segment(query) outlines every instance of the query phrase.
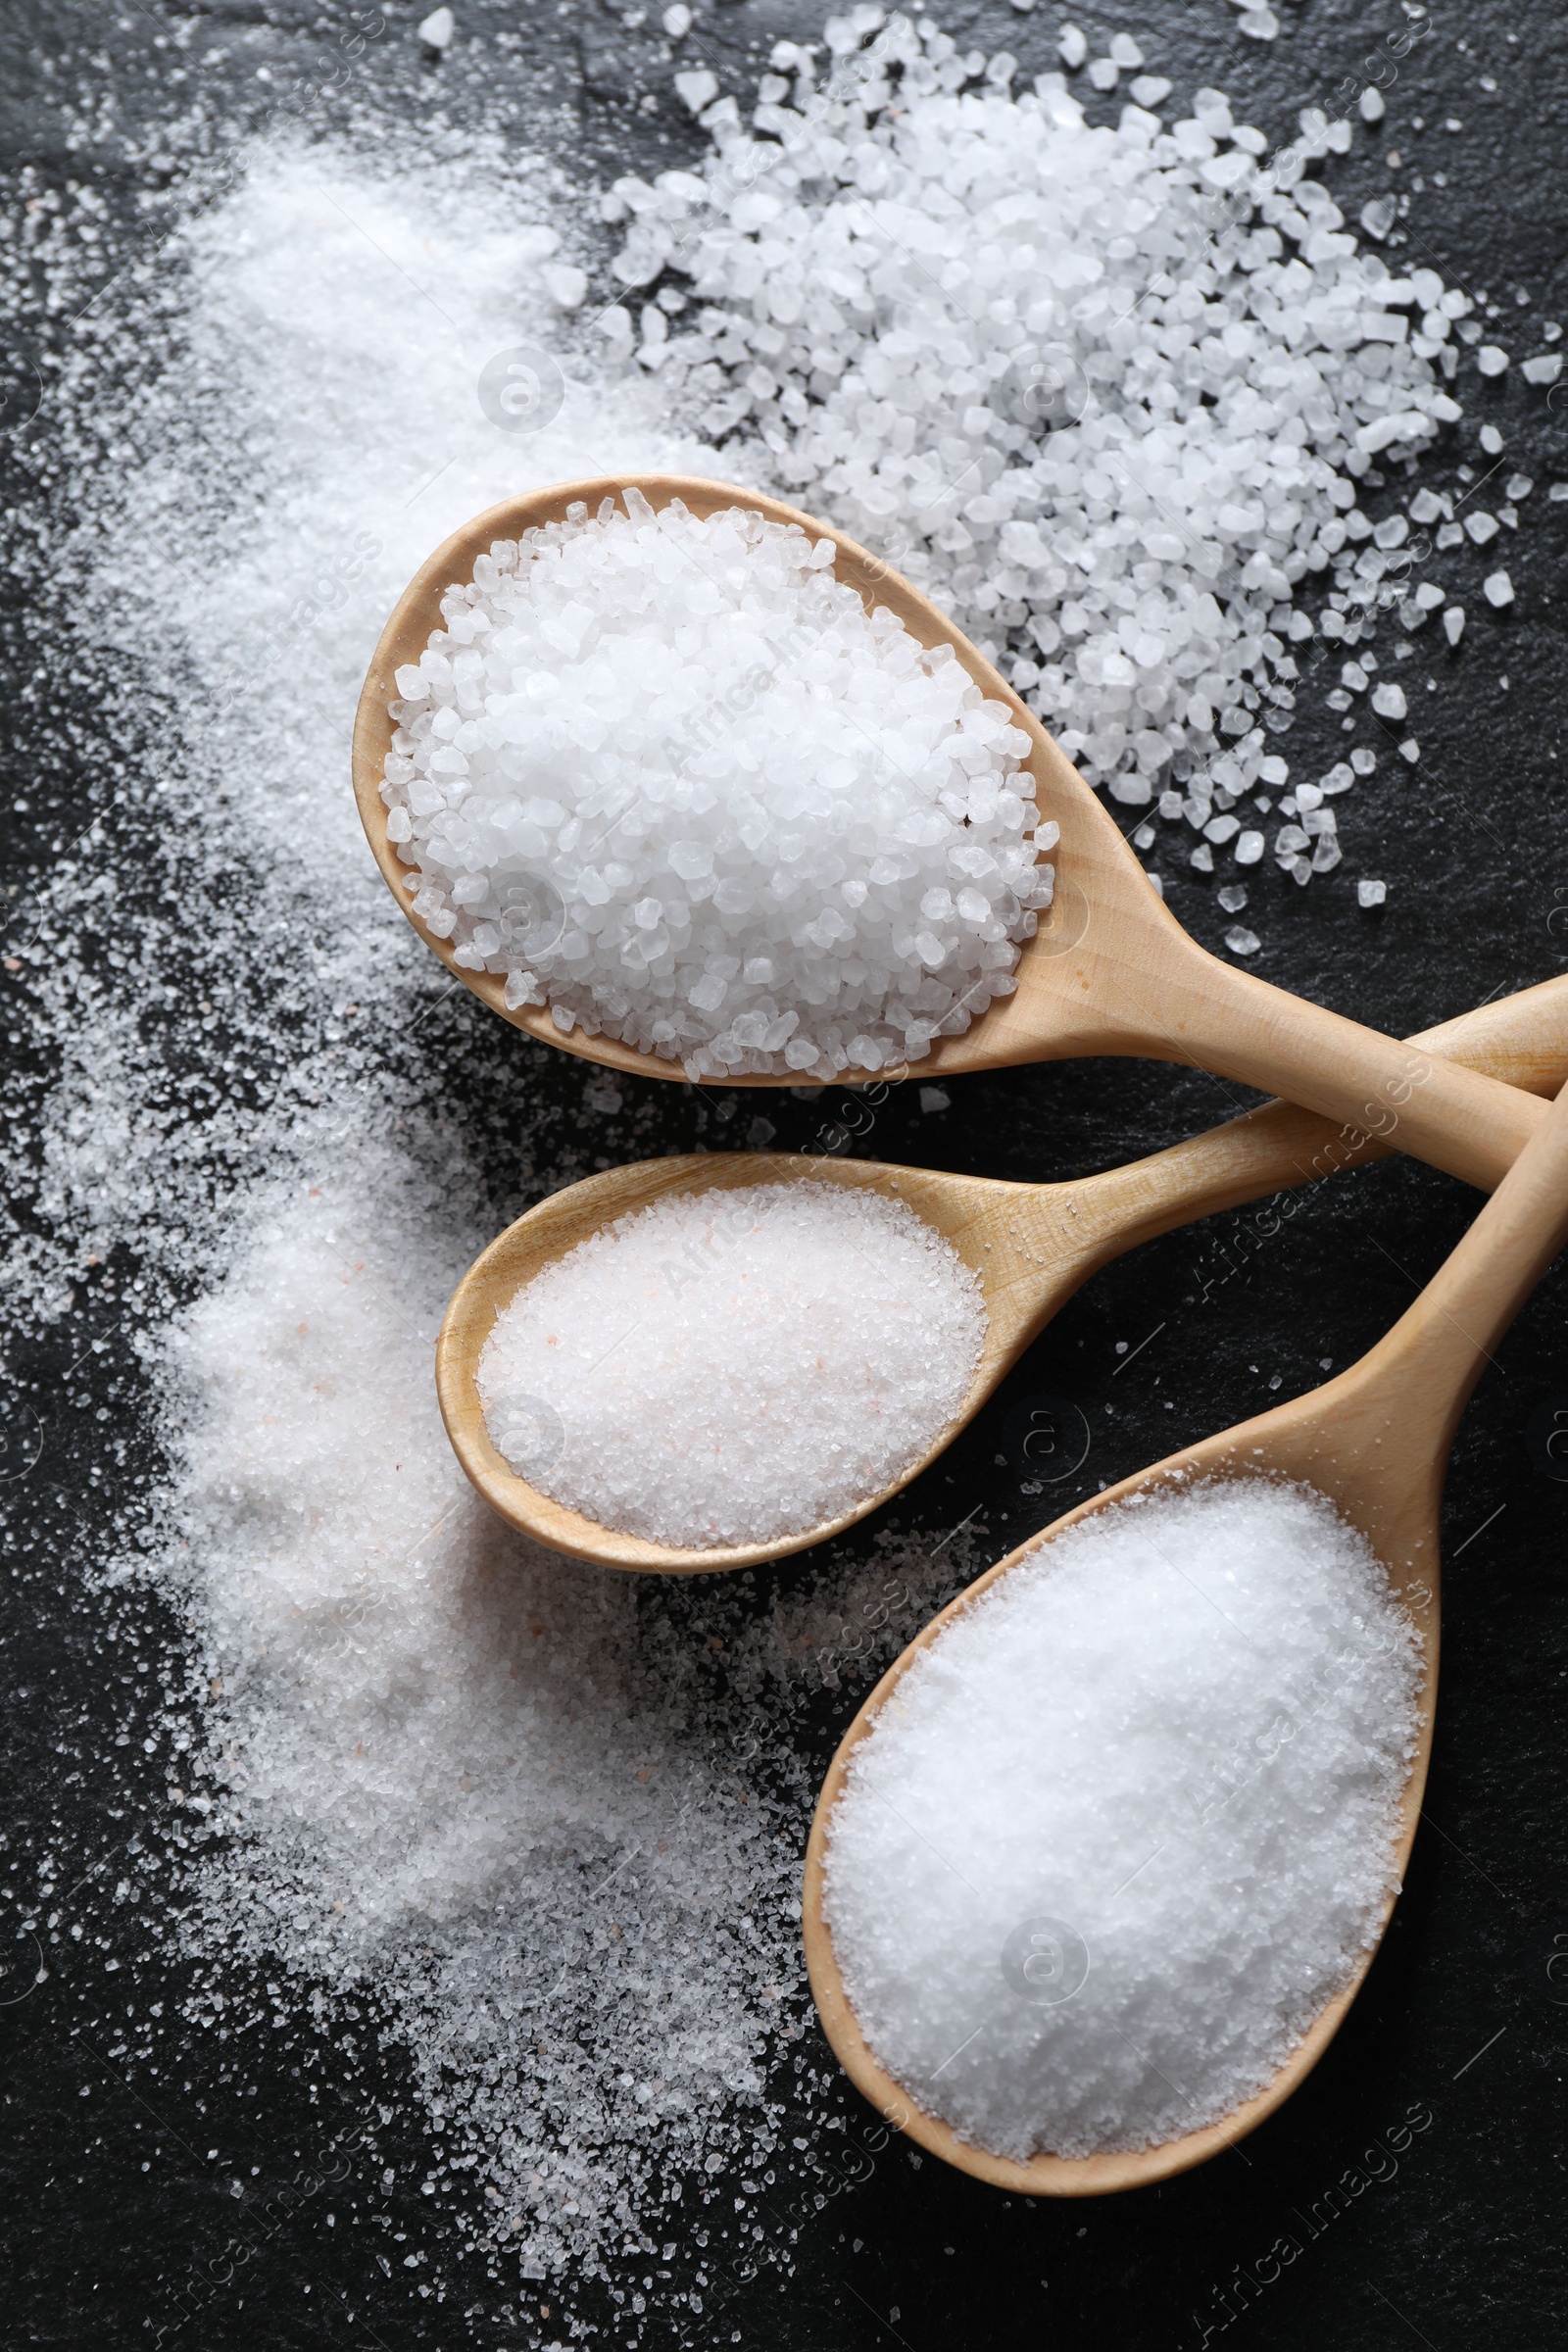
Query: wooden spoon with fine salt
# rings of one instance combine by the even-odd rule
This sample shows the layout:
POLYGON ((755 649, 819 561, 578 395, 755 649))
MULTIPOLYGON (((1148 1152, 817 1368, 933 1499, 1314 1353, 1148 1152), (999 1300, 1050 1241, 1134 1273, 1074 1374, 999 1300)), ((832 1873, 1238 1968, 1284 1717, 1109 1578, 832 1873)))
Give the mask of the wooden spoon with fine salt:
MULTIPOLYGON (((1308 1394, 1168 1458, 1073 1509, 984 1575, 929 1625, 883 1677, 847 1731, 818 1799, 805 1869, 804 1932, 808 1973, 821 2021, 841 2062, 860 2091, 924 2147, 965 2172, 1008 2190, 1039 2195, 1090 2195, 1153 2183, 1204 2161, 1251 2132, 1297 2088, 1333 2038, 1367 1972, 1375 1945, 1357 1958, 1350 1981, 1322 2010, 1269 2085, 1222 2120, 1152 2148, 1072 2159, 1043 2153, 1022 2164, 977 2147, 921 2106, 921 2084, 898 2082, 878 2062, 858 2023, 839 1970, 823 1903, 824 1859, 850 1760, 916 1657, 975 1599, 1079 1521, 1134 1495, 1200 1480, 1275 1476, 1316 1489, 1367 1539, 1423 1635, 1418 1742, 1401 1802, 1393 1867, 1402 1877, 1419 1818, 1432 1739, 1438 1667, 1440 1506, 1448 1454, 1461 1412, 1494 1348, 1568 1237, 1568 1089, 1565 1085, 1542 1128, 1439 1273, 1378 1346, 1343 1374, 1308 1394)), ((1378 1939, 1394 1910, 1390 1896, 1378 1939)))
MULTIPOLYGON (((894 612, 923 645, 949 644, 975 683, 1026 733, 1041 816, 1059 825, 1054 903, 1021 952, 1014 994, 995 1000, 962 1035, 938 1038, 913 1070, 922 1079, 1084 1054, 1140 1056, 1200 1066, 1392 1139, 1403 1150, 1487 1190, 1495 1185, 1541 1121, 1541 1106, 1477 1070, 1427 1055, 1279 989, 1200 949, 1169 912, 1106 810, 1025 704, 953 622, 888 564, 809 514, 760 493, 696 477, 656 473, 570 482, 503 501, 457 531, 420 567, 387 623, 364 683, 354 733, 353 773, 358 806, 373 854, 397 901, 433 953, 499 1015, 542 1040, 624 1073, 682 1080, 681 1064, 575 1027, 564 1034, 547 1008, 506 1006, 503 975, 459 965, 454 950, 413 914, 409 868, 388 837, 380 789, 392 738, 396 668, 416 662, 442 619, 439 601, 450 584, 471 580, 475 560, 494 544, 635 489, 658 511, 678 499, 699 517, 738 505, 833 542, 837 578, 894 612)), ((797 1072, 725 1081, 750 1087, 799 1083, 797 1072)))
MULTIPOLYGON (((928 1467, 980 1408, 1023 1350, 1095 1270, 1142 1242, 1214 1212, 1386 1154, 1384 1143, 1353 1139, 1311 1113, 1277 1102, 1140 1161, 1075 1182, 1033 1186, 872 1163, 782 1154, 696 1154, 615 1168, 562 1190, 523 1215, 475 1261, 452 1298, 437 1345, 437 1388, 449 1437, 470 1481, 501 1517, 554 1549, 604 1564, 662 1573, 696 1573, 746 1567, 819 1544, 877 1508, 928 1467), (477 1383, 478 1358, 499 1311, 544 1268, 611 1222, 670 1194, 797 1181, 869 1186, 902 1200, 940 1230, 983 1283, 989 1327, 983 1360, 960 1413, 895 1481, 833 1519, 767 1542, 718 1548, 674 1548, 599 1525, 517 1474, 495 1447, 486 1425, 477 1383)), ((1412 1041, 1424 1054, 1491 1073, 1540 1096, 1568 1080, 1568 975, 1455 1018, 1412 1041)))

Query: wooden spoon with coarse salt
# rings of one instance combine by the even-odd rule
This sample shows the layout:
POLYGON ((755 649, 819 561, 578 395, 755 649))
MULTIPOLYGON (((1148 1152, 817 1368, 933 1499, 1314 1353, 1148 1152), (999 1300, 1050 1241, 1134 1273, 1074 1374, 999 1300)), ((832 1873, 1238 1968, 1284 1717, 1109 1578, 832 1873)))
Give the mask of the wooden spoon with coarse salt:
MULTIPOLYGON (((1042 816, 1059 826, 1054 902, 1021 951, 1014 994, 999 998, 959 1035, 939 1037, 913 1070, 922 1079, 1085 1054, 1142 1056, 1202 1067, 1397 1141, 1399 1148, 1486 1190, 1495 1185, 1541 1121, 1541 1106, 1478 1070, 1411 1050, 1207 954, 1176 922, 1103 807, 1027 706, 954 624, 898 572, 840 532, 783 502, 729 484, 672 474, 642 474, 570 482, 503 501, 454 533, 417 571, 382 632, 362 692, 354 733, 353 773, 358 806, 373 854, 396 899, 433 953, 494 1010, 536 1038, 623 1072, 682 1080, 681 1064, 580 1028, 561 1029, 547 1007, 507 1006, 504 974, 468 967, 414 914, 408 890, 416 878, 388 835, 381 786, 392 742, 396 669, 416 661, 442 620, 441 597, 452 584, 470 581, 478 555, 578 509, 591 515, 603 500, 640 493, 655 512, 678 500, 700 517, 737 505, 833 543, 836 576, 894 612, 923 645, 949 644, 972 679, 1030 740, 1028 762, 1042 816)), ((799 1083, 798 1072, 737 1076, 727 1083, 762 1086, 799 1083)))

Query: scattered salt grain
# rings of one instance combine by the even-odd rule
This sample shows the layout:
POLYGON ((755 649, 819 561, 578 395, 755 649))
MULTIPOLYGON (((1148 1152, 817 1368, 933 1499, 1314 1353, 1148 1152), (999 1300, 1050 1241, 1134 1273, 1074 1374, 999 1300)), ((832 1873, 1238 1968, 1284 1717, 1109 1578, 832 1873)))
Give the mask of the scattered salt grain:
POLYGON ((1261 944, 1259 937, 1246 926, 1236 925, 1225 932, 1225 946, 1235 955, 1246 956, 1257 952, 1261 944))
POLYGON ((1374 123, 1382 120, 1386 113, 1386 103, 1380 90, 1370 82, 1361 92, 1358 101, 1358 111, 1364 122, 1374 123))
POLYGON ((600 1524, 676 1547, 707 1548, 788 1537, 840 1516, 898 1480, 936 1441, 964 1403, 980 1361, 987 1320, 979 1283, 948 1242, 906 1204, 869 1190, 808 1181, 672 1197, 612 1224, 538 1275, 502 1309, 481 1354, 477 1378, 495 1445, 533 1485, 600 1524))
POLYGON ((672 78, 677 93, 692 115, 700 114, 718 96, 719 84, 716 75, 706 67, 679 72, 672 78))
POLYGON ((1250 1479, 1164 1493, 1083 1520, 991 1587, 917 1658, 855 1753, 830 1827, 823 1895, 836 1957, 858 2021, 882 2066, 924 2107, 977 2145, 1011 2158, 1141 2148, 1215 2122, 1265 2085, 1375 1939, 1391 1892, 1397 1801, 1415 1746, 1418 1640, 1365 1541, 1311 1490, 1250 1479))
POLYGON ((1522 372, 1527 380, 1534 385, 1547 385, 1556 382, 1561 373, 1563 361, 1561 353, 1550 353, 1533 357, 1522 364, 1522 372))
POLYGON ((1493 377, 1501 375, 1507 368, 1510 363, 1510 355, 1501 347, 1483 343, 1476 352, 1476 362, 1479 371, 1486 376, 1493 377))
POLYGON ((1484 582, 1484 593, 1489 603, 1495 609, 1502 609, 1515 601, 1515 593, 1509 573, 1504 569, 1489 575, 1484 582))
POLYGON ((417 38, 433 51, 443 52, 451 46, 455 32, 454 13, 450 7, 442 6, 428 15, 417 26, 417 38))
POLYGON ((1443 624, 1447 641, 1452 648, 1457 646, 1463 633, 1465 622, 1465 610, 1459 605, 1449 605, 1443 614, 1443 624))
POLYGON ((1381 716, 1396 720, 1405 717, 1407 710, 1407 703, 1403 689, 1395 682, 1388 681, 1378 684, 1372 691, 1371 702, 1373 710, 1381 716))
POLYGON ((1387 899, 1387 885, 1383 880, 1364 878, 1357 881, 1356 887, 1357 905, 1364 909, 1382 906, 1387 899))
POLYGON ((1069 71, 1075 71, 1082 67, 1088 57, 1088 44, 1086 34, 1075 24, 1067 23, 1061 26, 1057 42, 1058 52, 1069 71))
POLYGON ((868 616, 855 588, 835 578, 833 545, 736 507, 702 520, 677 501, 657 514, 633 487, 624 501, 500 544, 441 603, 445 622, 418 662, 397 671, 396 732, 382 792, 400 858, 419 870, 413 909, 467 967, 505 975, 507 1004, 550 1004, 558 1027, 606 1033, 684 1065, 688 1076, 874 1070, 922 1055, 935 1036, 961 1034, 994 999, 1013 993, 1017 948, 1051 899, 1054 823, 1038 831, 1033 779, 1018 767, 1031 743, 1004 704, 984 698, 945 643, 926 651, 884 607, 868 616))

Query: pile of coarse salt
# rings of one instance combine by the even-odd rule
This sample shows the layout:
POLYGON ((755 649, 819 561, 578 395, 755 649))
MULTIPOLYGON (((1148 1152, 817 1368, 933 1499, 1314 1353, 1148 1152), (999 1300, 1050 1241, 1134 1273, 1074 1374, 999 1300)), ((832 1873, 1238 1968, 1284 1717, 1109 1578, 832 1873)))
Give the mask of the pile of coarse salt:
MULTIPOLYGON (((779 42, 748 132, 732 98, 704 112, 715 150, 700 169, 615 181, 607 217, 631 221, 616 268, 628 289, 665 280, 659 300, 609 317, 610 346, 683 391, 707 433, 760 436, 780 485, 898 563, 1000 661, 1092 783, 1193 827, 1201 870, 1222 851, 1245 868, 1266 853, 1262 817, 1290 770, 1279 750, 1319 627, 1293 600, 1303 581, 1333 591, 1321 632, 1347 653, 1408 597, 1408 520, 1360 514, 1355 490, 1462 414, 1433 369, 1454 373, 1452 323, 1473 306, 1426 266, 1398 275, 1352 234, 1310 164, 1349 148, 1353 126, 1307 108, 1296 137, 1276 147, 1211 87, 1161 119, 1170 81, 1136 72, 1114 124, 1094 124, 1055 70, 1016 89, 1017 59, 968 53, 932 23, 860 7, 828 26, 829 73, 819 83, 814 50, 779 42), (678 271, 701 304, 687 332, 684 309, 678 271), (1263 787, 1255 815, 1234 808, 1263 787)), ((1340 862, 1333 796, 1367 771, 1341 763, 1308 808, 1287 805, 1273 855, 1301 883, 1340 862)), ((1143 55, 1128 34, 1094 84, 1102 98, 1143 55)), ((1432 590, 1399 622, 1418 627, 1444 597, 1432 590)))
POLYGON ((559 1029, 608 1034, 684 1065, 689 1077, 878 1069, 922 1056, 935 1035, 960 1034, 993 999, 1013 992, 1017 947, 1051 898, 1053 868, 1035 862, 1058 828, 1037 825, 1033 779, 1017 770, 1030 742, 1003 703, 983 697, 946 644, 925 650, 886 607, 867 613, 855 588, 835 579, 833 545, 737 507, 701 519, 677 500, 658 513, 631 487, 621 514, 612 500, 495 546, 442 601, 443 622, 417 662, 397 670, 396 733, 385 765, 388 835, 411 867, 414 911, 466 968, 505 973, 508 1004, 550 1004, 559 1029))
POLYGON ((1258 1479, 1165 1491, 1091 1514, 995 1583, 916 1659, 854 1754, 830 1826, 824 1907, 855 2014, 879 2061, 922 2106, 977 2145, 1015 2159, 1138 2149, 1214 2123, 1264 2086, 1374 1940, 1391 1890, 1396 1806, 1415 1745, 1419 1640, 1365 1541, 1314 1491, 1258 1479))
POLYGON ((807 1180, 670 1196, 605 1228, 536 1276, 500 1312, 482 1352, 477 1376, 491 1438, 522 1477, 602 1525, 683 1549, 744 1544, 796 1535, 840 1517, 895 1482, 929 1449, 965 1402, 981 1358, 987 1320, 980 1284, 946 1239, 906 1204, 867 1188, 807 1180))

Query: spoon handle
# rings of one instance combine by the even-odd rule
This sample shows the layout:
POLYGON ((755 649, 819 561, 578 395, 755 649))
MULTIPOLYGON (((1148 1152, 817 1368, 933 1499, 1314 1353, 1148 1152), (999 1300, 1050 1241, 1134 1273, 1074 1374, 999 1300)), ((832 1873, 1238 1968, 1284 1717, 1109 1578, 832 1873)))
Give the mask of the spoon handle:
POLYGON ((1222 961, 1186 940, 1190 955, 1168 956, 1156 998, 1149 991, 1138 1008, 1146 1040, 1171 1059, 1216 1070, 1341 1122, 1348 1108, 1359 1129, 1488 1191, 1497 1184, 1545 1116, 1537 1100, 1410 1043, 1398 1043, 1222 961))
POLYGON ((1434 1459, 1446 1461, 1460 1415, 1494 1348, 1568 1238, 1568 1091, 1566 1084, 1546 1112, 1543 1125, 1441 1269, 1396 1325, 1354 1370, 1365 1389, 1375 1389, 1391 1407, 1416 1413, 1434 1430, 1434 1459))
MULTIPOLYGON (((1103 1172, 1071 1187, 1077 1232, 1097 1266, 1145 1241, 1232 1207, 1394 1154, 1395 1144, 1368 1138, 1290 1102, 1275 1102, 1128 1165, 1103 1172)), ((1538 1095, 1553 1095, 1568 1077, 1568 974, 1450 1019, 1407 1043, 1538 1095)), ((1266 1239, 1278 1226, 1258 1222, 1255 1238, 1266 1239)))

